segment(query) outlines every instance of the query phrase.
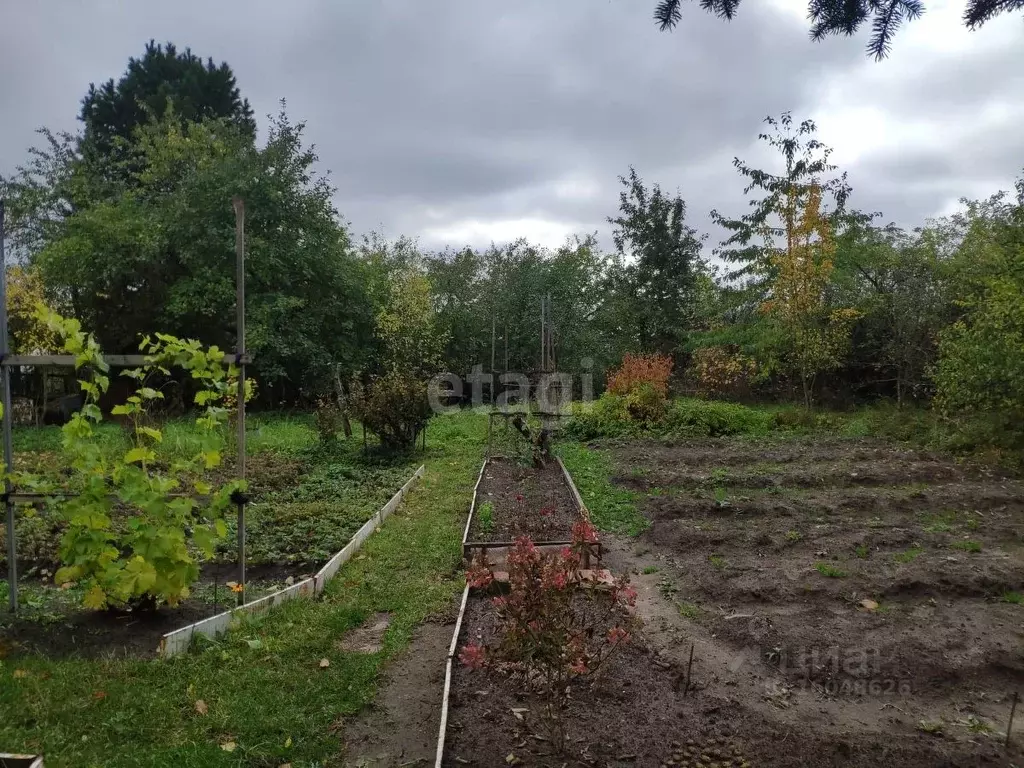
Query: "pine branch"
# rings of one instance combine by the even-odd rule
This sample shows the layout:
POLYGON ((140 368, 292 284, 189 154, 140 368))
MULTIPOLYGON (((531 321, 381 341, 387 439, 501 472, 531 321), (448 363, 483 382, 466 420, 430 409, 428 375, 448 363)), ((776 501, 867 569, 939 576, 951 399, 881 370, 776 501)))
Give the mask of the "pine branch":
POLYGON ((674 29, 681 19, 681 0, 660 0, 655 10, 654 18, 661 31, 674 29))
POLYGON ((714 13, 720 18, 727 20, 732 20, 738 8, 740 0, 701 0, 700 6, 705 10, 714 13))
POLYGON ((969 0, 963 16, 964 24, 972 31, 980 27, 995 16, 1005 12, 1024 9, 1024 0, 969 0))
POLYGON ((890 0, 884 8, 879 8, 876 12, 872 24, 872 33, 867 46, 868 53, 874 56, 876 62, 886 58, 891 48, 891 39, 901 21, 901 12, 899 0, 890 0))

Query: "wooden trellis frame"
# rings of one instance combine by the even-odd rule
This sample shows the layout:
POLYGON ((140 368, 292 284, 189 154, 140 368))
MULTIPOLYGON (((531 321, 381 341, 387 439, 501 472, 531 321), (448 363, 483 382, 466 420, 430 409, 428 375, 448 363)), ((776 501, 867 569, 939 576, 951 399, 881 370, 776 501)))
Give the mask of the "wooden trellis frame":
MULTIPOLYGON (((15 520, 15 504, 20 501, 34 501, 68 494, 20 493, 10 485, 9 477, 13 470, 12 420, 10 390, 10 369, 17 366, 40 366, 75 367, 75 355, 11 355, 9 346, 6 283, 5 202, 0 198, 0 386, 2 390, 2 436, 5 468, 7 473, 2 494, 5 507, 8 566, 9 606, 11 612, 16 612, 18 605, 18 577, 15 520)), ((245 283, 244 202, 239 196, 232 199, 235 219, 236 287, 236 312, 237 334, 235 354, 225 354, 223 361, 239 365, 237 400, 238 404, 237 475, 240 480, 245 480, 245 388, 246 364, 250 362, 245 350, 245 283)), ((245 572, 245 522, 246 500, 242 495, 237 499, 237 548, 238 582, 243 588, 238 597, 239 604, 244 604, 245 572)), ((104 360, 113 368, 140 367, 148 362, 148 355, 134 354, 130 355, 104 355, 104 360)))

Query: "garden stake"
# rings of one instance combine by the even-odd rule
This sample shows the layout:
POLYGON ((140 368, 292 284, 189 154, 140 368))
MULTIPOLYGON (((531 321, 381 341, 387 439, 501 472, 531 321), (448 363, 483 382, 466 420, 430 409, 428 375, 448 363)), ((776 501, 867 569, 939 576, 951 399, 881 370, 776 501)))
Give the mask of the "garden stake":
POLYGON ((1015 691, 1013 697, 1008 727, 1007 728, 1005 743, 1005 747, 1009 748, 1015 711, 1019 698, 1019 691, 1015 691))
POLYGON ((687 694, 690 687, 691 673, 694 649, 694 645, 692 642, 690 649, 683 695, 687 694))
POLYGON ((214 580, 214 596, 213 613, 215 616, 217 612, 218 602, 218 579, 215 575, 214 580))

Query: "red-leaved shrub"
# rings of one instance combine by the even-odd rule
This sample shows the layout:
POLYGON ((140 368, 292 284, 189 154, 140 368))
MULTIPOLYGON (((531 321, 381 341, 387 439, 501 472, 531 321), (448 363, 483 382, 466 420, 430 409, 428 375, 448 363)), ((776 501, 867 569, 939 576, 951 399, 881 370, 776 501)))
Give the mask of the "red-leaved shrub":
MULTIPOLYGON (((547 727, 552 744, 559 752, 565 747, 562 717, 573 681, 593 673, 620 647, 629 640, 631 619, 624 607, 635 604, 636 594, 625 577, 618 579, 609 593, 583 588, 580 576, 585 553, 596 540, 596 531, 588 521, 582 521, 573 527, 573 544, 557 552, 541 552, 526 535, 519 538, 506 558, 509 586, 508 594, 493 598, 492 604, 499 618, 496 640, 490 648, 470 643, 462 648, 459 657, 462 664, 473 669, 494 663, 497 668, 510 673, 541 694, 542 705, 535 710, 547 727)), ((487 583, 475 566, 470 575, 471 585, 487 583)))
POLYGON ((626 353, 619 367, 609 372, 607 390, 614 395, 625 396, 646 383, 664 399, 668 395, 668 383, 673 367, 672 356, 657 354, 636 354, 626 353))

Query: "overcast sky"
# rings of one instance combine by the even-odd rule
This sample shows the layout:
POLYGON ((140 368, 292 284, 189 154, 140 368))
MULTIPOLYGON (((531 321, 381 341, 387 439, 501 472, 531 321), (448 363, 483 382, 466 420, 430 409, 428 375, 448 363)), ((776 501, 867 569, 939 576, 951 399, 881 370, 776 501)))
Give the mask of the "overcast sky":
POLYGON ((743 212, 743 182, 730 163, 734 157, 771 162, 755 141, 765 115, 791 110, 797 119, 812 118, 855 189, 851 204, 910 227, 955 209, 958 197, 981 197, 1010 187, 1024 165, 1024 20, 1020 13, 998 17, 976 33, 961 26, 962 3, 927 1, 927 15, 899 31, 891 58, 878 64, 863 53, 867 35, 809 43, 803 0, 746 0, 733 23, 722 22, 692 4, 676 32, 660 33, 651 20, 654 0, 319 0, 128 2, 0 2, 0 174, 21 162, 38 126, 76 130, 79 101, 90 83, 118 77, 151 37, 229 63, 260 119, 286 97, 291 118, 303 121, 338 189, 336 206, 355 231, 416 236, 425 247, 480 245, 522 237, 556 247, 571 233, 598 232, 604 245, 611 246, 606 216, 616 213, 619 176, 633 164, 644 179, 683 194, 693 226, 709 232, 708 211, 743 212))

